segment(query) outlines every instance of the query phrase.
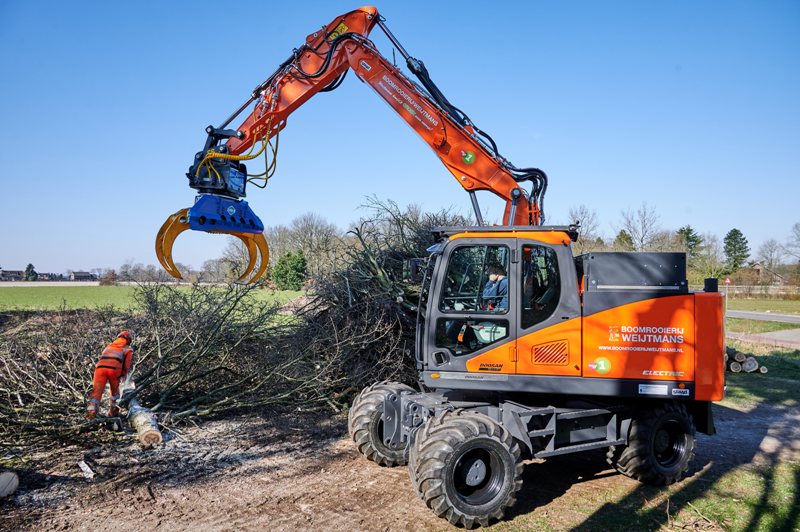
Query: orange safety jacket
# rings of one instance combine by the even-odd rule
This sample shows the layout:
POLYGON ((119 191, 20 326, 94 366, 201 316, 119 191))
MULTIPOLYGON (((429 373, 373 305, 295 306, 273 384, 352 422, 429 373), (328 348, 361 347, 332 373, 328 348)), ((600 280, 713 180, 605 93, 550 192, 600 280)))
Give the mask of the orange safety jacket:
POLYGON ((105 368, 119 371, 120 376, 126 376, 131 365, 133 352, 132 348, 127 345, 127 341, 122 338, 118 338, 107 346, 103 351, 96 365, 96 368, 105 368))

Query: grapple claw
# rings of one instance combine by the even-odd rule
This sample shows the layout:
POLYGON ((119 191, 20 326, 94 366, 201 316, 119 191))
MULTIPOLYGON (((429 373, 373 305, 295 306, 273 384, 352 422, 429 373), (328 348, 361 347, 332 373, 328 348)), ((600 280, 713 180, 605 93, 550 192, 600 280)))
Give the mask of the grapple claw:
POLYGON ((258 252, 249 234, 233 234, 244 243, 248 250, 248 264, 246 268, 239 277, 236 282, 239 283, 243 282, 253 270, 256 264, 258 256, 258 252))
POLYGON ((177 279, 182 279, 182 275, 175 265, 172 258, 172 249, 174 242, 178 235, 190 228, 188 222, 188 213, 189 209, 182 209, 169 217, 162 226, 157 234, 155 247, 156 249, 156 255, 160 263, 169 274, 177 279))
POLYGON ((269 249, 263 233, 264 228, 262 222, 249 207, 246 201, 230 199, 212 194, 201 194, 191 209, 183 209, 170 216, 158 232, 156 240, 156 254, 160 263, 169 274, 178 279, 182 279, 182 275, 175 265, 172 256, 172 248, 178 235, 189 229, 234 236, 241 240, 248 250, 248 264, 243 273, 236 282, 243 284, 252 284, 262 277, 266 270, 269 258, 269 249), (255 268, 260 257, 259 269, 249 280, 245 280, 255 268))

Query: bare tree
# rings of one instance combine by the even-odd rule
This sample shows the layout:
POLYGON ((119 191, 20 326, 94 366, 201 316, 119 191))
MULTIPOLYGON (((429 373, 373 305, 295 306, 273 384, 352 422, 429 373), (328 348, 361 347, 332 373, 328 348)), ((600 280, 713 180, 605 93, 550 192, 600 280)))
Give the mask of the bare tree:
POLYGON ((792 255, 795 259, 800 259, 800 222, 793 224, 790 236, 786 244, 783 248, 786 253, 792 255))
POLYGON ((635 251, 645 251, 656 250, 664 245, 664 237, 663 232, 659 224, 659 217, 654 208, 649 207, 645 201, 635 212, 630 209, 622 211, 622 227, 631 238, 635 251))
POLYGON ((697 251, 693 263, 693 270, 699 278, 692 280, 698 283, 707 278, 718 278, 725 274, 726 270, 725 260, 722 247, 717 236, 706 232, 702 237, 703 244, 697 251))
POLYGON ((783 257, 783 247, 774 239, 769 239, 762 244, 758 252, 757 258, 764 266, 770 270, 774 270, 776 266, 780 264, 783 257))
POLYGON ((316 213, 309 212, 294 219, 290 225, 290 233, 295 250, 302 250, 307 260, 308 274, 315 276, 329 269, 341 233, 337 226, 329 222, 316 213))
POLYGON ((268 226, 264 232, 270 251, 270 265, 274 267, 279 257, 283 256, 290 252, 296 251, 291 234, 291 230, 285 225, 268 226))
POLYGON ((596 210, 590 210, 585 204, 569 208, 569 223, 578 223, 578 239, 573 246, 573 252, 577 255, 597 250, 600 242, 598 231, 599 225, 596 210))
POLYGON ((265 234, 270 250, 270 262, 273 267, 278 258, 292 252, 302 251, 307 260, 309 274, 315 276, 330 270, 333 266, 333 261, 336 256, 341 245, 342 233, 336 225, 329 222, 316 213, 309 212, 293 219, 289 226, 279 225, 266 228, 265 234))

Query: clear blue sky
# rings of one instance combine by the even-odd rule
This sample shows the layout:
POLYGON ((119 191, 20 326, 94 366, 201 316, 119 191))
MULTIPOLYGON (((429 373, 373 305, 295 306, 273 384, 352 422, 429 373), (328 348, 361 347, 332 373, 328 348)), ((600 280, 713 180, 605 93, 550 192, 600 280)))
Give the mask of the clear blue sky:
MULTIPOLYGON (((378 5, 389 26, 413 56, 423 59, 444 93, 497 141, 503 153, 518 166, 539 166, 551 177, 546 203, 550 222, 565 222, 569 207, 583 203, 597 211, 606 234, 611 235, 623 209, 647 202, 657 209, 666 228, 690 225, 721 236, 734 226, 743 230, 754 250, 768 237, 785 238, 800 214, 800 1, 741 2, 466 2, 384 1, 378 5)), ((184 174, 195 152, 203 146, 205 125, 220 123, 309 33, 359 4, 347 2, 35 2, 7 0, 0 3, 0 100, 2 165, 0 169, 0 267, 19 270, 32 261, 40 272, 118 266, 127 260, 154 264, 153 238, 167 215, 193 202, 184 174)), ((278 172, 266 190, 251 189, 248 200, 267 226, 284 223, 311 210, 344 227, 357 218, 366 195, 422 204, 427 210, 452 206, 469 213, 469 199, 437 159, 368 87, 351 75, 336 92, 320 95, 294 114, 281 137, 278 172)), ((175 260, 197 266, 219 255, 226 239, 202 233, 185 234, 176 242, 175 260)), ((388 58, 392 49, 377 29, 373 36, 388 58)), ((500 216, 501 205, 484 199, 491 216, 500 216)))

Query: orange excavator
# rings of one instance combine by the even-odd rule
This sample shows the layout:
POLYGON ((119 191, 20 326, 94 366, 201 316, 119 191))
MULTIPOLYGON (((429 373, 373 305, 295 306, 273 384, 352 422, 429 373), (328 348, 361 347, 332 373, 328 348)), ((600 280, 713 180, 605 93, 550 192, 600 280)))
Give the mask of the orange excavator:
POLYGON ((433 150, 458 182, 470 195, 478 222, 483 222, 475 191, 489 190, 507 201, 503 220, 506 225, 540 225, 543 221, 542 203, 547 185, 547 176, 538 168, 517 168, 501 156, 493 139, 472 123, 467 115, 450 103, 431 79, 423 62, 410 56, 389 30, 375 7, 362 7, 337 18, 325 27, 309 35, 304 43, 262 83, 254 89, 250 98, 218 127, 208 126, 205 147, 196 156, 187 174, 189 185, 200 193, 193 207, 181 210, 169 217, 157 235, 156 254, 163 267, 175 278, 182 278, 172 259, 172 248, 177 235, 189 229, 231 235, 241 239, 250 252, 250 261, 240 281, 256 282, 265 272, 269 252, 263 233, 263 224, 243 199, 247 183, 263 187, 274 171, 277 142, 290 114, 316 94, 336 89, 351 69, 396 111, 433 150), (376 25, 381 28, 403 57, 409 70, 417 76, 419 84, 411 80, 379 52, 367 37, 376 25), (244 163, 264 156, 265 171, 249 175, 244 163), (246 119, 235 129, 225 129, 246 110, 246 119), (260 268, 250 277, 261 254, 260 268), (530 182, 529 192, 521 188, 530 182))
POLYGON ((405 52, 374 7, 363 7, 340 16, 313 34, 219 127, 207 127, 207 140, 188 171, 189 186, 199 191, 195 204, 172 215, 158 233, 155 252, 169 274, 181 278, 172 258, 172 246, 178 234, 189 229, 238 236, 249 249, 251 258, 240 282, 256 282, 264 273, 269 256, 261 222, 244 200, 246 184, 263 187, 274 171, 278 137, 290 114, 316 93, 336 89, 350 70, 376 91, 426 142, 472 199, 477 226, 434 228, 435 245, 420 272, 422 289, 417 313, 416 346, 419 391, 401 383, 383 382, 367 387, 354 400, 348 416, 348 431, 361 454, 383 466, 407 465, 413 488, 430 509, 453 524, 471 528, 501 517, 514 504, 522 482, 523 460, 603 449, 610 465, 622 474, 648 484, 665 485, 680 481, 694 455, 696 432, 715 434, 711 404, 725 396, 723 298, 712 278, 701 291, 690 291, 686 279, 686 258, 684 253, 591 253, 573 257, 571 243, 577 239, 576 226, 544 226, 543 201, 548 177, 538 168, 517 168, 501 156, 494 141, 446 98, 430 78, 424 64, 405 52), (379 53, 367 36, 376 25, 384 31, 418 81, 413 81, 379 53), (475 192, 487 190, 506 200, 502 226, 484 225, 475 192), (265 171, 249 175, 245 163, 264 155, 265 171), (225 129, 245 111, 244 121, 235 129, 225 129))

